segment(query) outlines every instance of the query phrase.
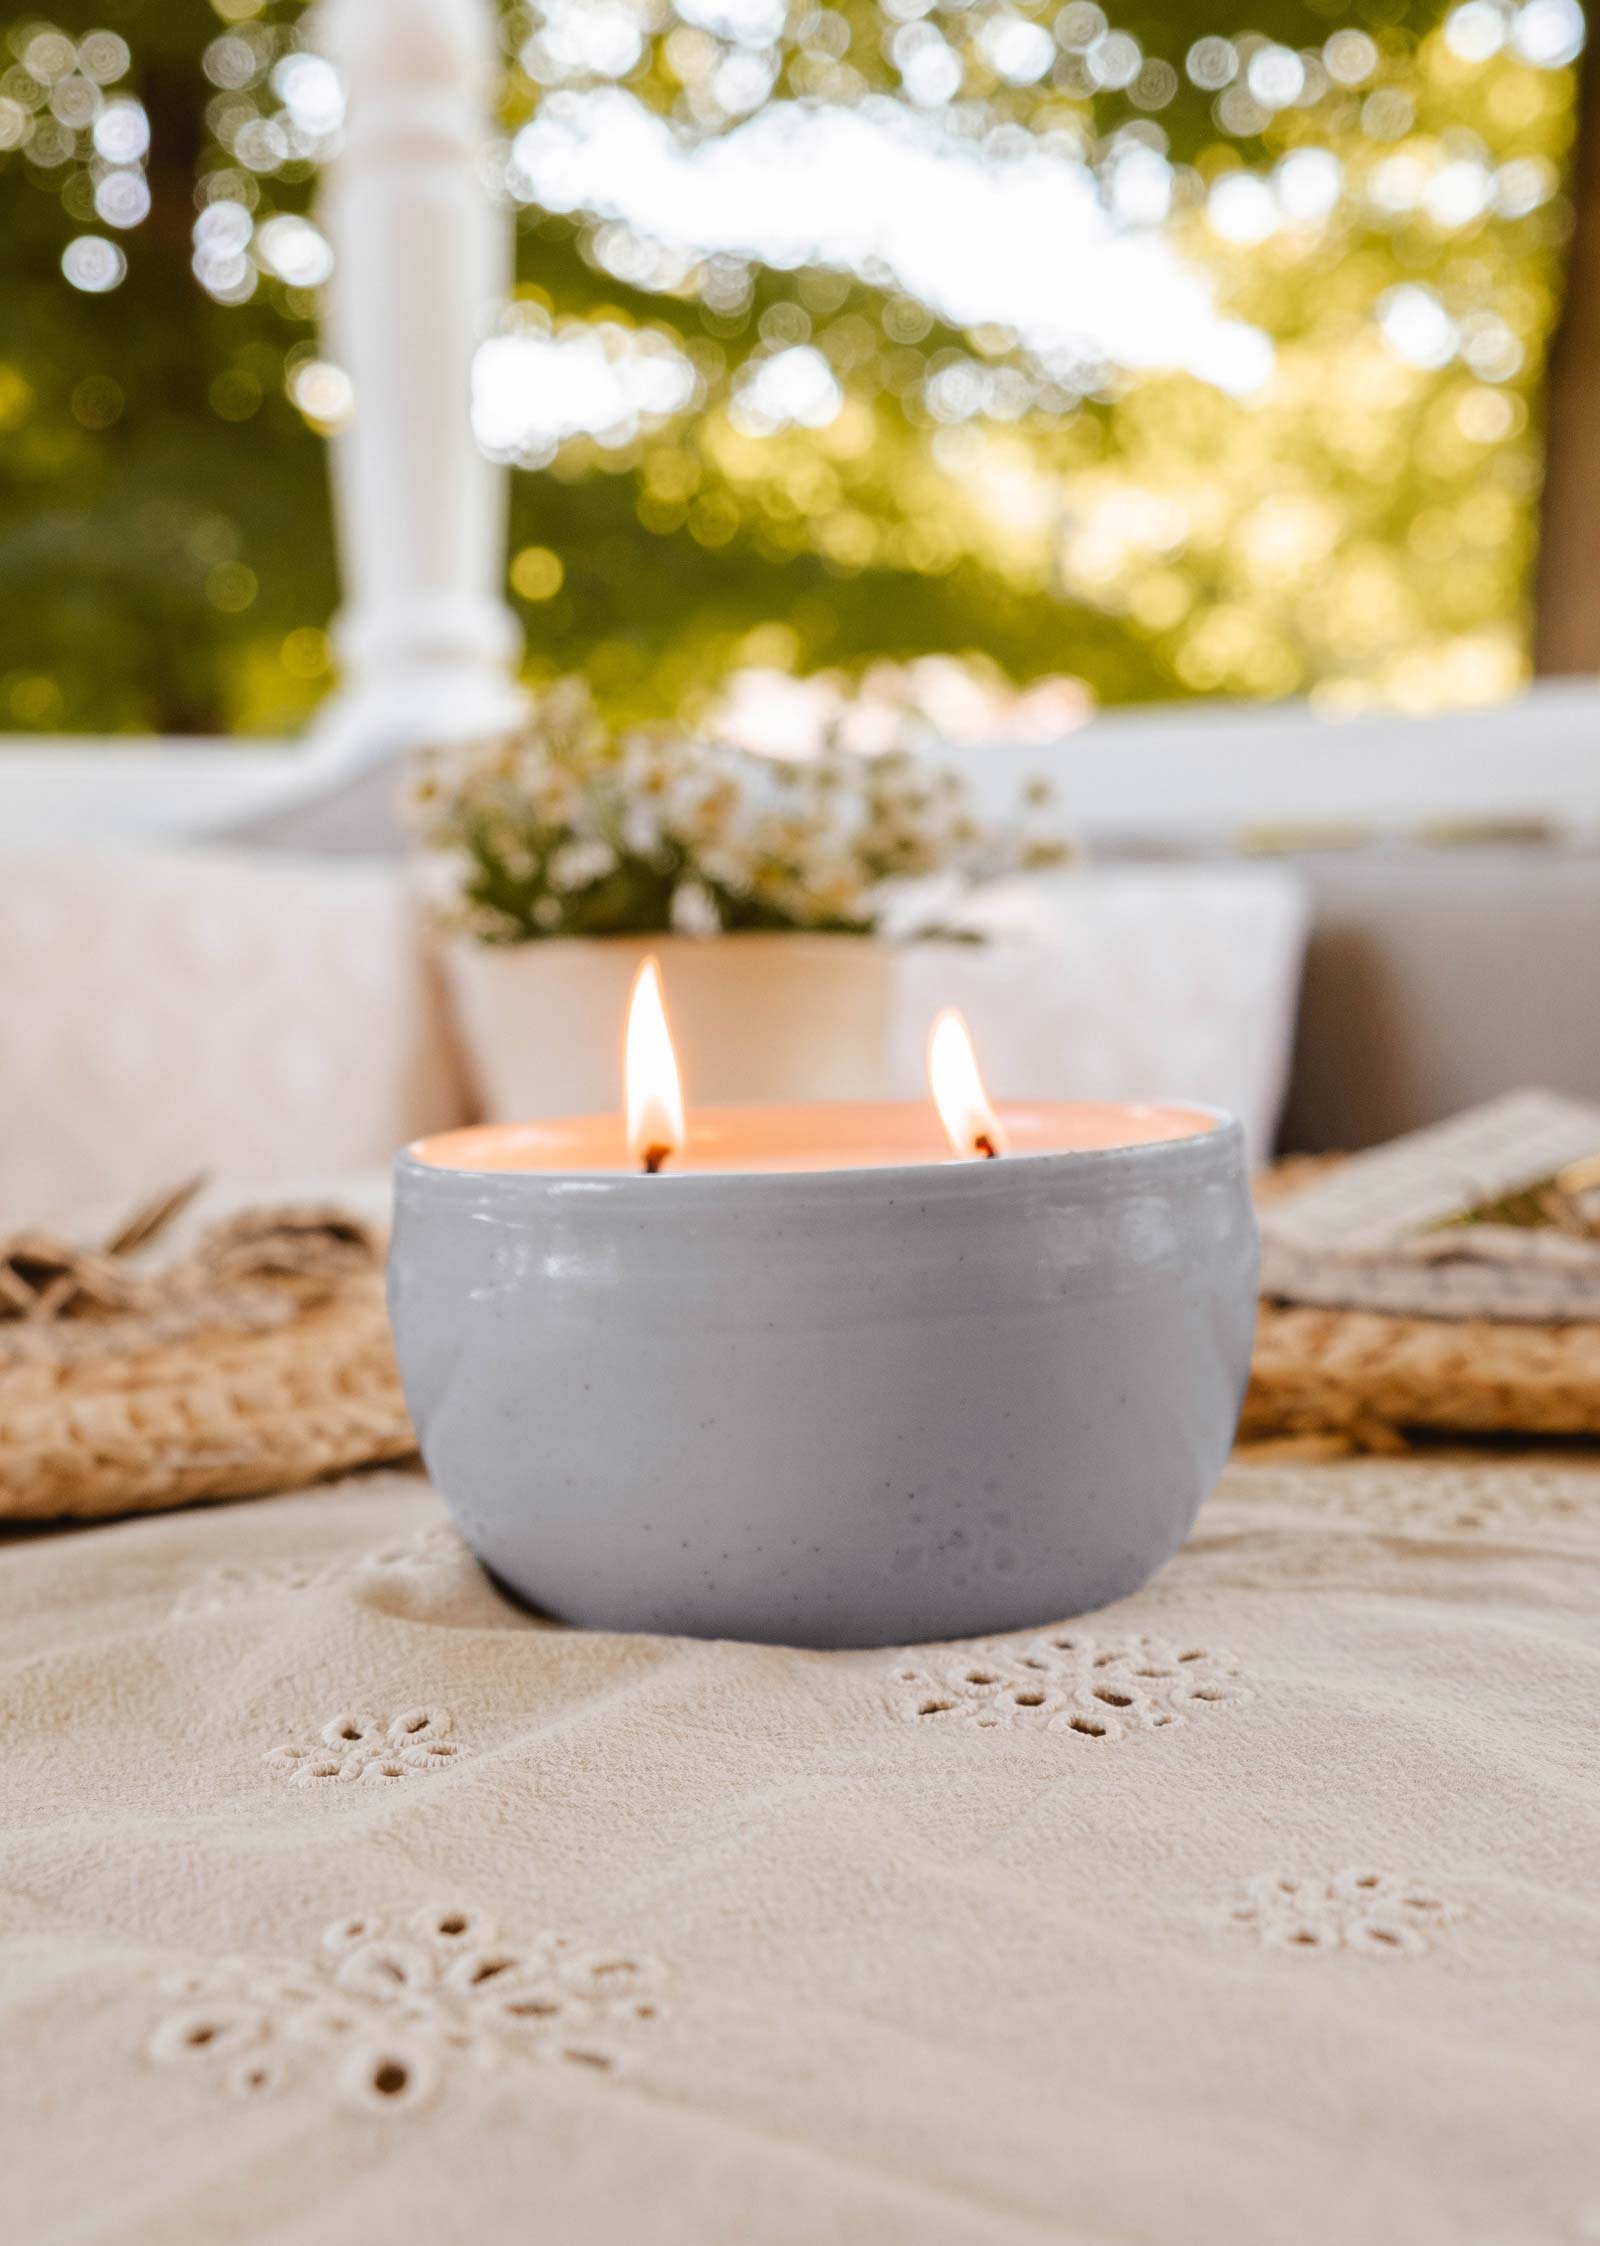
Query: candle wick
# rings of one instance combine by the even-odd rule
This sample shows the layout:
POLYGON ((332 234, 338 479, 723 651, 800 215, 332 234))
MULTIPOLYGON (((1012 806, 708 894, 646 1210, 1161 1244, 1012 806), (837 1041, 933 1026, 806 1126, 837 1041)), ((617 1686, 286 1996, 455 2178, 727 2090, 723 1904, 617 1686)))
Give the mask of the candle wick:
POLYGON ((669 1146, 662 1144, 650 1146, 644 1150, 642 1159, 644 1174, 654 1175, 659 1173, 672 1150, 669 1146))
POLYGON ((1000 1149, 987 1133, 975 1134, 973 1144, 975 1152, 987 1159, 998 1158, 1000 1149))

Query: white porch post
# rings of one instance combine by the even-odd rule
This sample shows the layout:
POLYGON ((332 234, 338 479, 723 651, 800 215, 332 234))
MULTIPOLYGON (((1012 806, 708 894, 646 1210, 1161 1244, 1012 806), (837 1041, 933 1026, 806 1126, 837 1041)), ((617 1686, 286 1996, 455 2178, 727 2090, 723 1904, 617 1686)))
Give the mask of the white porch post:
POLYGON ((328 44, 346 79, 346 144, 328 179, 323 208, 336 257, 327 328, 328 352, 353 381, 353 418, 331 445, 344 597, 334 634, 344 680, 318 719, 322 746, 355 767, 431 740, 491 729, 514 713, 518 628, 504 598, 506 472, 485 459, 471 435, 470 392, 472 356, 509 281, 510 221, 492 202, 479 169, 495 50, 490 0, 329 0, 328 44))

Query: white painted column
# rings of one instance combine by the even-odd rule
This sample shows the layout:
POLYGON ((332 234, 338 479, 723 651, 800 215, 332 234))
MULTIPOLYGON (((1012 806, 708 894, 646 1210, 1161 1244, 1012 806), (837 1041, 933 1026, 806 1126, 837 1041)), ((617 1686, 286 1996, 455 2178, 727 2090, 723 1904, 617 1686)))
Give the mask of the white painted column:
POLYGON ((472 357, 504 297, 510 276, 511 218, 490 197, 480 168, 496 52, 490 0, 328 0, 328 49, 344 75, 348 103, 345 147, 330 172, 322 208, 337 260, 328 295, 327 350, 353 381, 353 417, 331 446, 345 600, 334 629, 343 682, 318 720, 320 744, 340 762, 361 765, 433 740, 489 730, 515 713, 518 628, 504 597, 506 471, 485 459, 473 439, 470 416, 472 357))

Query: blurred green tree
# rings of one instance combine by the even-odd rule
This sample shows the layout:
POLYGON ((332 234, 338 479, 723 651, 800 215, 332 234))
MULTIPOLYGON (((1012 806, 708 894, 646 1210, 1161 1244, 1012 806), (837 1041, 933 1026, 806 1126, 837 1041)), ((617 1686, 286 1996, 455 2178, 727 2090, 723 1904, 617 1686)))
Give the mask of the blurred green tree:
MULTIPOLYGON (((804 671, 952 653, 1011 681, 1067 678, 1083 702, 1305 691, 1333 711, 1381 698, 1419 709, 1505 692, 1526 670, 1542 368, 1557 308, 1582 17, 1575 0, 1223 0, 1207 10, 1066 0, 543 0, 505 11, 498 183, 518 214, 518 288, 479 365, 482 441, 514 465, 510 573, 537 675, 579 667, 622 709, 693 709, 740 665, 804 671)), ((0 201, 9 268, 0 328, 0 724, 26 731, 276 732, 300 719, 328 683, 335 576, 321 440, 349 402, 314 333, 330 253, 313 220, 317 170, 339 144, 339 90, 290 0, 57 0, 53 20, 15 19, 0 80, 0 201)))

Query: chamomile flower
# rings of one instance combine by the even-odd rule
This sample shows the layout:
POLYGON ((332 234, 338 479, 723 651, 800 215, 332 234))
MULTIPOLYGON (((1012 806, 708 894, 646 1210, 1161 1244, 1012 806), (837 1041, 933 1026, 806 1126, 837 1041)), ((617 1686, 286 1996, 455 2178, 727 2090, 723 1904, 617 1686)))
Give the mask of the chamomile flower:
POLYGON ((848 707, 812 756, 777 760, 734 744, 653 727, 616 732, 604 723, 582 681, 564 679, 537 697, 516 733, 419 757, 404 795, 408 817, 424 842, 453 856, 460 875, 455 922, 488 943, 511 943, 558 934, 716 933, 758 928, 869 934, 893 906, 893 887, 941 874, 957 886, 1030 864, 1059 863, 1067 846, 1036 823, 1048 792, 1030 787, 1014 826, 988 827, 972 813, 961 776, 897 744, 848 747, 848 707))

